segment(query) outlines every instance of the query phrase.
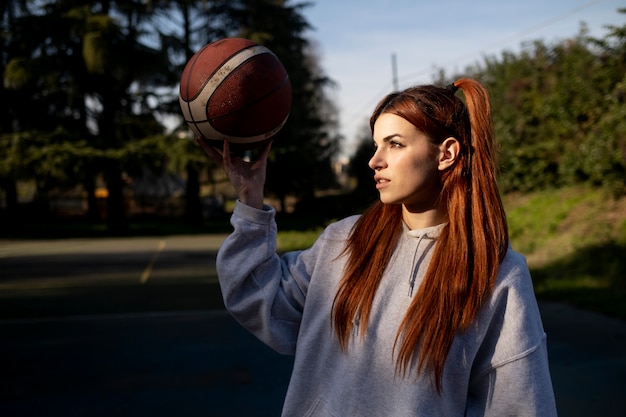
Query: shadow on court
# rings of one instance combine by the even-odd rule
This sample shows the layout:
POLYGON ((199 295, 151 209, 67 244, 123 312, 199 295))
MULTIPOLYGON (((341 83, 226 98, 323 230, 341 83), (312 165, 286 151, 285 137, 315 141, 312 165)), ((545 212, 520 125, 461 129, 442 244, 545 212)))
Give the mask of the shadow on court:
MULTIPOLYGON (((205 416, 279 416, 291 369, 292 358, 276 354, 245 331, 224 311, 215 275, 214 254, 225 236, 181 236, 160 238, 42 241, 0 241, 0 417, 143 416, 205 416)), ((553 380, 560 417, 597 416, 626 416, 626 323, 558 304, 542 303, 541 308, 547 333, 553 380)))
POLYGON ((223 312, 215 311, 164 314, 150 313, 55 320, 28 320, 2 324, 2 385, 0 389, 0 416, 93 416, 278 416, 285 393, 291 366, 291 358, 278 355, 253 339, 223 312))

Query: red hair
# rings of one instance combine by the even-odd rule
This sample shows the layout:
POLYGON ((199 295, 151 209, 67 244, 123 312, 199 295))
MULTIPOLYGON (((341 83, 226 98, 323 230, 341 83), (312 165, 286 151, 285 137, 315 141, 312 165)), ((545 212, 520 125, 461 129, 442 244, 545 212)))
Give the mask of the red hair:
MULTIPOLYGON (((427 135, 434 144, 441 144, 448 136, 459 140, 461 151, 455 163, 441 174, 442 188, 439 201, 446 210, 448 224, 443 228, 424 278, 398 329, 394 348, 397 353, 396 366, 398 372, 405 374, 413 362, 417 360, 417 371, 432 370, 436 389, 440 391, 445 361, 456 334, 468 328, 491 293, 499 267, 508 249, 508 234, 506 218, 496 181, 496 167, 490 102, 485 88, 475 80, 464 78, 455 82, 454 86, 463 91, 466 103, 455 96, 453 89, 430 86, 419 86, 388 95, 379 103, 370 120, 372 131, 377 118, 384 113, 395 114, 407 120, 427 135)), ((351 232, 345 252, 348 256, 347 265, 333 304, 333 325, 342 348, 346 351, 353 326, 353 321, 358 318, 362 326, 364 338, 376 290, 402 231, 402 206, 385 204, 378 201, 359 218, 351 232)))

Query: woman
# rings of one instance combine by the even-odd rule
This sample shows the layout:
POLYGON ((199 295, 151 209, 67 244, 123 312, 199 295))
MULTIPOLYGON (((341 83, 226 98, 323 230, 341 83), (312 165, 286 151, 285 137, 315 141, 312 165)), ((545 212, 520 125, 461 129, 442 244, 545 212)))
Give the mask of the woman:
POLYGON ((295 362, 282 415, 286 416, 555 416, 556 410, 547 359, 546 339, 525 260, 509 247, 506 219, 496 183, 491 111, 486 89, 473 79, 460 79, 448 88, 421 86, 390 94, 379 103, 370 120, 376 152, 369 162, 381 198, 362 216, 353 216, 329 225, 310 249, 277 256, 275 210, 262 202, 268 146, 254 163, 231 157, 227 142, 221 153, 202 143, 203 148, 224 167, 239 196, 231 220, 234 230, 219 250, 217 268, 227 309, 242 325, 278 352, 295 355, 295 362), (463 91, 466 104, 454 95, 457 88, 463 91))

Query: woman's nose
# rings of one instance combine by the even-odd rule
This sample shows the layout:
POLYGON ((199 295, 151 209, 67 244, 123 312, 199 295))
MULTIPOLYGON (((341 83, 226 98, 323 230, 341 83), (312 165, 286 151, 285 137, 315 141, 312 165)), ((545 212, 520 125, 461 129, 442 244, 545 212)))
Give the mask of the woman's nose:
POLYGON ((383 168, 384 167, 384 163, 378 150, 377 150, 369 161, 368 166, 372 169, 376 171, 383 168))

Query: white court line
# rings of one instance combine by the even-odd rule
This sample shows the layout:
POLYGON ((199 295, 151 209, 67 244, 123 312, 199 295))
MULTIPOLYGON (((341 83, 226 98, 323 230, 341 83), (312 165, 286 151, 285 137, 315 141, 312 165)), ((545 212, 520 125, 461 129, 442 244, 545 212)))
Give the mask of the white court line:
POLYGON ((153 256, 150 262, 142 274, 139 281, 141 284, 145 284, 149 278, 150 275, 153 267, 159 255, 162 251, 165 248, 166 244, 165 240, 161 240, 158 245, 157 249, 153 255, 153 256))

